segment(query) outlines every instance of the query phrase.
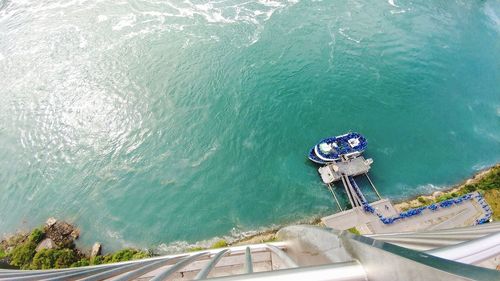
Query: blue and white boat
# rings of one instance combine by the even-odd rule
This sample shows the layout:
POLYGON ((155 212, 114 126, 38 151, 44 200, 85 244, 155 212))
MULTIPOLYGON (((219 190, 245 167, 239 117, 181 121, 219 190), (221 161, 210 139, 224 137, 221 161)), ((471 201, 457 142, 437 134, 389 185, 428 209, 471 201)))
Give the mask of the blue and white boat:
POLYGON ((351 132, 343 135, 333 137, 329 137, 322 140, 317 144, 310 150, 308 158, 312 161, 319 164, 326 164, 332 162, 339 161, 342 156, 348 157, 354 157, 358 156, 363 153, 367 146, 367 142, 365 138, 360 134, 355 132, 351 132))

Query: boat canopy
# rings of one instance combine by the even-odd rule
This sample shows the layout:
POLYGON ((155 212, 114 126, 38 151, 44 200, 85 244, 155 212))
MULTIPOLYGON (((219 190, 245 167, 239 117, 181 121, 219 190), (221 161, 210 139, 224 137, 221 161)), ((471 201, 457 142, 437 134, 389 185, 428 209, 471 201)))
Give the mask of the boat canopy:
POLYGON ((344 155, 348 157, 351 156, 355 156, 360 154, 366 149, 367 143, 366 139, 360 134, 355 132, 351 132, 343 135, 333 137, 329 137, 322 140, 317 144, 310 150, 308 158, 312 161, 316 163, 323 164, 330 162, 334 162, 340 160, 341 156, 344 155))

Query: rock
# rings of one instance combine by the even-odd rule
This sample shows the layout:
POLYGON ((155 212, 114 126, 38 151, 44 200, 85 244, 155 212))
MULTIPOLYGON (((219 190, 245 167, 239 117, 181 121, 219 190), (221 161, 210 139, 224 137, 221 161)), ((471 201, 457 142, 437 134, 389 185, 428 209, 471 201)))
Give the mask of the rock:
POLYGON ((46 226, 50 228, 51 227, 57 222, 57 219, 56 219, 52 217, 50 218, 46 221, 46 226))
POLYGON ((100 243, 96 242, 92 247, 91 254, 90 253, 90 258, 93 258, 101 254, 102 247, 100 243))
POLYGON ((78 231, 80 230, 75 228, 71 233, 70 235, 74 240, 78 239, 79 235, 80 232, 78 231))
POLYGON ((435 192, 431 195, 435 198, 439 197, 440 196, 444 195, 444 192, 438 191, 435 192))
POLYGON ((44 249, 53 249, 57 247, 55 243, 52 239, 48 238, 42 240, 37 246, 35 250, 37 252, 38 252, 44 249))
POLYGON ((58 247, 65 248, 65 247, 72 248, 74 247, 74 240, 78 238, 79 232, 77 228, 70 224, 66 222, 62 221, 55 221, 49 219, 51 224, 47 223, 44 229, 46 237, 52 239, 58 247))

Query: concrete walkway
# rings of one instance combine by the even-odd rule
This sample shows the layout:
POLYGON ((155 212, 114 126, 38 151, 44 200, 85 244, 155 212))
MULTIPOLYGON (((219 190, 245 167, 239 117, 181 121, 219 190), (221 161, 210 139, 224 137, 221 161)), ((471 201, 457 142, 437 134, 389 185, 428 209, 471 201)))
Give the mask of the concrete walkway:
MULTIPOLYGON (((366 212, 360 207, 352 209, 325 217, 321 219, 324 224, 329 227, 340 230, 346 230, 355 226, 361 234, 367 234, 417 231, 433 229, 444 229, 468 226, 474 225, 476 219, 483 217, 486 213, 481 207, 476 198, 464 201, 460 204, 455 204, 447 208, 439 208, 434 211, 426 209, 419 215, 399 220, 389 225, 383 224, 377 216, 366 212)), ((398 214, 389 199, 383 199, 370 204, 380 213, 386 217, 393 217, 398 215, 398 214)))

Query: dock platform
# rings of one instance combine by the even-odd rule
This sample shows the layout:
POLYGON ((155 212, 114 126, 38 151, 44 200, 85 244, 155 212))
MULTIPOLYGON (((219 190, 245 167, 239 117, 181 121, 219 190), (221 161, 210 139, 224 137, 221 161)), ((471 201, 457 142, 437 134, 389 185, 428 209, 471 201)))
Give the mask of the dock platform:
POLYGON ((353 155, 342 154, 336 161, 320 164, 325 165, 318 168, 321 179, 327 187, 341 212, 322 218, 323 224, 334 229, 343 230, 355 228, 362 234, 416 231, 427 229, 441 229, 479 224, 491 221, 492 210, 479 193, 470 193, 432 204, 411 209, 398 213, 389 199, 382 199, 377 189, 368 174, 373 163, 371 158, 366 159, 359 154, 353 155), (379 200, 374 202, 369 201, 356 182, 355 177, 364 175, 373 189, 379 200), (342 182, 351 209, 343 209, 339 201, 333 184, 338 181, 342 182))
MULTIPOLYGON (((340 230, 346 230, 355 227, 362 234, 376 234, 396 232, 405 232, 444 229, 474 225, 476 220, 487 215, 477 198, 471 200, 465 201, 458 205, 454 205, 448 208, 441 208, 435 211, 427 210, 423 211, 421 215, 410 217, 388 225, 381 222, 378 217, 366 212, 360 207, 355 208, 328 216, 321 219, 322 223, 329 227, 340 230)), ((391 217, 397 215, 397 212, 389 199, 383 199, 370 204, 386 217, 391 217)))
POLYGON ((319 168, 318 171, 321 177, 322 181, 326 184, 330 184, 335 182, 341 180, 342 176, 356 176, 368 173, 370 169, 373 162, 372 158, 366 159, 361 156, 359 157, 340 162, 335 162, 319 168))

